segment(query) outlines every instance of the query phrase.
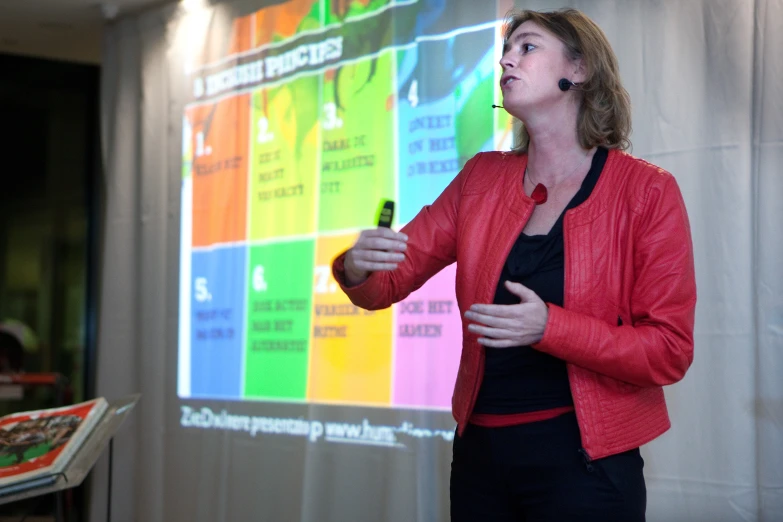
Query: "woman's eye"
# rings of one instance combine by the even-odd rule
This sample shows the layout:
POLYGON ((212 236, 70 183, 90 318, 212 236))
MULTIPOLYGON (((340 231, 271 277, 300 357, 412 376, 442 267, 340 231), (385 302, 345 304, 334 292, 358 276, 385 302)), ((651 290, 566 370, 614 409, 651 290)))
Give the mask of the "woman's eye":
POLYGON ((535 48, 535 46, 531 44, 527 43, 526 44, 522 44, 521 49, 523 53, 525 53, 529 52, 535 48))

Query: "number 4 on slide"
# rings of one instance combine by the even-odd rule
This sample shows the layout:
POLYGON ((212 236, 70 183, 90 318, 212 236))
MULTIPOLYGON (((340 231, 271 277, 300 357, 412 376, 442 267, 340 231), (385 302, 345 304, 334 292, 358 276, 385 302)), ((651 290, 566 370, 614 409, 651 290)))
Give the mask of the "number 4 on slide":
POLYGON ((411 84, 408 94, 408 100, 412 108, 416 108, 419 102, 418 93, 418 84, 416 79, 414 79, 411 84))

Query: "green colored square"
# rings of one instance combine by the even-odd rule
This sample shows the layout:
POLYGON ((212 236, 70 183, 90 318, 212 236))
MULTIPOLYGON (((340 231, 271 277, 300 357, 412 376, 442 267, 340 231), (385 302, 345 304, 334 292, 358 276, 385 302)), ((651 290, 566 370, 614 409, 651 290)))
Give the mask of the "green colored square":
POLYGON ((250 398, 305 400, 307 389, 314 269, 314 240, 287 242, 250 247, 248 302, 248 312, 244 396, 250 398))
POLYGON ((322 120, 322 141, 319 213, 319 231, 325 231, 363 228, 373 225, 372 220, 381 199, 395 199, 394 125, 395 99, 392 78, 392 53, 385 52, 378 57, 347 64, 325 76, 323 96, 324 102, 324 116, 322 120))

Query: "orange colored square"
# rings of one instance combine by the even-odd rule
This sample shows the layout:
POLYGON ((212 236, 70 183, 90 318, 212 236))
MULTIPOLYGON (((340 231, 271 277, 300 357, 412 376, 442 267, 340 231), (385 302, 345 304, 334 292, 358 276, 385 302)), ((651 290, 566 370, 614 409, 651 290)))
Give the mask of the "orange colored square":
POLYGON ((240 95, 215 103, 191 108, 186 111, 192 130, 193 169, 193 246, 203 246, 246 239, 248 169, 249 127, 250 99, 248 95, 240 95))

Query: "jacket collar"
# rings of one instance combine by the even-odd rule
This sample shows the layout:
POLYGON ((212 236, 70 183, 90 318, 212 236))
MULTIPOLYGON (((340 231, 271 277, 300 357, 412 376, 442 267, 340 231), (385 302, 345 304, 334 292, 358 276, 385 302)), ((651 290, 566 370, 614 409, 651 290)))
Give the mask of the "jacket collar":
MULTIPOLYGON (((605 164, 594 189, 586 201, 577 207, 567 211, 566 216, 571 225, 581 225, 591 222, 604 212, 616 190, 612 187, 616 187, 618 166, 627 155, 623 152, 616 149, 610 149, 605 164)), ((502 185, 504 193, 509 196, 503 198, 510 212, 519 215, 525 215, 535 203, 531 198, 524 193, 523 176, 528 160, 527 154, 517 155, 508 152, 502 154, 502 185)))

